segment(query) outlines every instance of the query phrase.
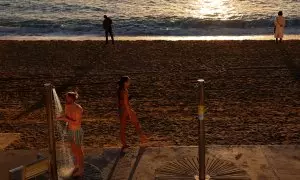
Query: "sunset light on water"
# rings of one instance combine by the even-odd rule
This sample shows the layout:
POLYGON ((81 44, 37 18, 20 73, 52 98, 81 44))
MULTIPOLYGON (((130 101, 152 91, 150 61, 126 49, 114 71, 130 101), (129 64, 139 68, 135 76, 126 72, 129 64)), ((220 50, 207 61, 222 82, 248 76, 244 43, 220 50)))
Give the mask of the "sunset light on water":
POLYGON ((81 36, 88 35, 95 36, 101 34, 101 19, 105 13, 112 18, 115 34, 119 36, 224 36, 259 35, 272 34, 273 30, 273 21, 279 10, 283 10, 287 20, 287 25, 286 34, 296 35, 300 33, 299 15, 300 4, 298 1, 288 0, 281 0, 277 1, 267 0, 182 0, 167 1, 155 0, 150 1, 142 0, 133 0, 129 1, 115 0, 91 1, 75 0, 36 1, 38 0, 21 1, 1 0, 0 7, 4 10, 0 12, 0 36, 81 36))

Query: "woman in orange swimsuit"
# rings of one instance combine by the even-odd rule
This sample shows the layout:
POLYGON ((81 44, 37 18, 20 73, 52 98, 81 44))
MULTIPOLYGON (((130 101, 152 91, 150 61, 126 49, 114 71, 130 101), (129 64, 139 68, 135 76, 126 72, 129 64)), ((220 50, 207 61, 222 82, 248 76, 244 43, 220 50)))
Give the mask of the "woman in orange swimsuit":
POLYGON ((129 147, 126 143, 125 131, 126 129, 127 120, 129 119, 133 125, 134 125, 137 132, 139 134, 141 143, 145 143, 147 139, 142 130, 136 114, 131 108, 129 101, 128 88, 130 84, 130 78, 127 76, 122 76, 118 83, 119 87, 118 90, 118 105, 120 121, 120 134, 121 142, 123 146, 122 148, 127 148, 129 147))

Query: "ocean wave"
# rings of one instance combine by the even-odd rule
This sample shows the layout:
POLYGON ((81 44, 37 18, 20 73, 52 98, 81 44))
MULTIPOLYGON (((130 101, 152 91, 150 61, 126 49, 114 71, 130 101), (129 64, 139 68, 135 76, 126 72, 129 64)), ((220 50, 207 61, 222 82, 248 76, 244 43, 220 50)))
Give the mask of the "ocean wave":
POLYGON ((47 12, 54 13, 61 12, 59 13, 68 12, 92 12, 90 11, 98 12, 102 12, 106 10, 100 7, 96 7, 91 5, 79 4, 71 4, 64 2, 60 3, 48 2, 44 2, 32 1, 31 3, 21 2, 17 3, 13 2, 4 2, 0 3, 0 9, 6 10, 6 11, 10 9, 14 11, 19 11, 25 13, 25 14, 29 12, 30 13, 34 12, 37 13, 43 13, 47 12))
MULTIPOLYGON (((274 25, 274 18, 263 19, 255 20, 212 20, 193 18, 172 19, 164 18, 162 20, 158 20, 153 18, 154 19, 147 19, 147 21, 143 20, 136 20, 136 22, 145 24, 149 24, 151 25, 156 24, 160 26, 170 27, 191 28, 208 28, 212 27, 213 28, 217 27, 222 28, 254 28, 273 27, 274 25)), ((300 19, 294 18, 296 19, 287 19, 286 26, 289 27, 300 27, 300 19)))
MULTIPOLYGON (((199 35, 213 33, 220 34, 224 33, 229 34, 241 33, 244 34, 250 31, 250 28, 256 34, 271 32, 273 25, 273 19, 246 20, 207 20, 192 18, 161 17, 159 20, 152 17, 145 17, 143 18, 131 18, 123 19, 113 18, 115 33, 123 35, 184 35, 185 32, 188 35, 199 35)), ((29 20, 23 19, 0 19, 0 35, 7 35, 11 34, 24 35, 32 34, 36 33, 41 34, 49 33, 76 34, 74 35, 83 34, 98 34, 102 32, 102 24, 101 20, 81 19, 69 19, 63 18, 58 20, 49 20, 33 19, 29 20)), ((296 18, 287 19, 287 26, 288 32, 295 33, 300 33, 300 20, 296 18)))

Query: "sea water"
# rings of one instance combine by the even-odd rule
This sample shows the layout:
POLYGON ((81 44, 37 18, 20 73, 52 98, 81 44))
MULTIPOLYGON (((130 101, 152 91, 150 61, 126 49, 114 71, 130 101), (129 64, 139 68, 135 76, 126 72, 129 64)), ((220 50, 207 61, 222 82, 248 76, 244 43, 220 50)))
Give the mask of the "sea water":
POLYGON ((300 0, 196 0, 91 0, 0 0, 0 36, 82 36, 87 35, 96 36, 103 35, 102 22, 104 13, 113 19, 113 23, 114 33, 118 36, 218 36, 263 35, 273 33, 273 21, 279 10, 282 10, 287 20, 286 34, 300 34, 300 0))

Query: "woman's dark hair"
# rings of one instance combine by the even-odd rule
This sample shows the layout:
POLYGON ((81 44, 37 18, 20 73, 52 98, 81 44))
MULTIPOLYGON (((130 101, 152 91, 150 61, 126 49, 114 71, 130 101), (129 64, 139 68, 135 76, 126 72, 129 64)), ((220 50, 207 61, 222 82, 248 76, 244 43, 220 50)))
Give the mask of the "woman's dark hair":
POLYGON ((283 14, 282 10, 281 12, 280 10, 278 13, 279 16, 282 16, 283 14))
POLYGON ((118 82, 117 83, 119 87, 118 90, 118 96, 120 100, 120 92, 125 89, 124 85, 126 81, 127 83, 130 78, 127 76, 122 76, 118 82))

